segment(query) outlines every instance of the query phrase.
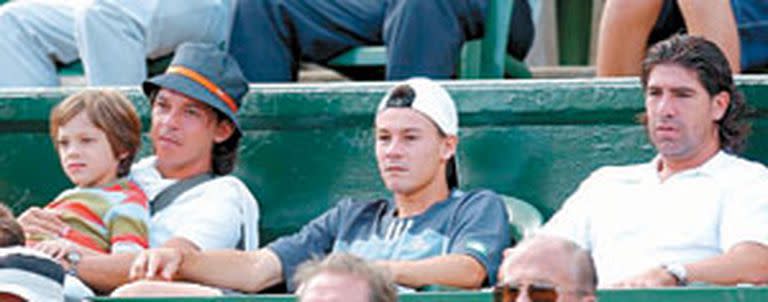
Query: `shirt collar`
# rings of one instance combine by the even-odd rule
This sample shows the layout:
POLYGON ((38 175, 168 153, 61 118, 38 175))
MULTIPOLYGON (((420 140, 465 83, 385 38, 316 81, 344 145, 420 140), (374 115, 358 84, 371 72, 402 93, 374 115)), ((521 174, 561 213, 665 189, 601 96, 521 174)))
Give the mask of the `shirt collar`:
MULTIPOLYGON (((717 153, 702 164, 696 167, 683 171, 677 174, 684 175, 701 174, 705 175, 712 176, 718 175, 722 168, 728 165, 728 158, 731 156, 722 150, 719 150, 717 153)), ((649 164, 649 168, 653 171, 653 174, 657 179, 659 171, 658 168, 660 164, 661 159, 661 155, 657 154, 652 160, 649 164)))

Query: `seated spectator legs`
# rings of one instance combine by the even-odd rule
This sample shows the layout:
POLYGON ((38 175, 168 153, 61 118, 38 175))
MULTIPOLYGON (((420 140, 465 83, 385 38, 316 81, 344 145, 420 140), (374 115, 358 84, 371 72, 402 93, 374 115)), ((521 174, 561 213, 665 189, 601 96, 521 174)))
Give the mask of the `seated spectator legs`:
POLYGON ((629 1, 621 0, 608 0, 605 5, 599 31, 596 65, 598 76, 615 76, 636 75, 640 73, 640 63, 644 57, 648 38, 658 16, 661 11, 664 0, 629 1))
POLYGON ((729 63, 733 73, 740 73, 741 67, 739 36, 733 11, 730 1, 717 1, 703 2, 695 0, 677 0, 677 3, 684 18, 687 29, 689 35, 698 36, 703 36, 717 45, 724 53, 729 63))
POLYGON ((329 59, 352 47, 373 44, 381 44, 381 30, 380 25, 383 21, 384 1, 364 1, 352 0, 328 1, 255 0, 253 1, 238 1, 232 32, 230 51, 240 65, 247 79, 251 82, 284 82, 296 80, 299 60, 304 59, 321 62, 329 59))
POLYGON ((72 31, 61 29, 73 27, 73 19, 72 12, 75 6, 72 1, 38 1, 16 1, 3 5, 0 9, 0 27, 3 33, 0 38, 0 87, 55 86, 59 83, 53 58, 57 61, 67 63, 77 59, 77 49, 74 43, 74 35, 72 31))
POLYGON ((598 76, 639 75, 640 62, 649 44, 668 38, 672 34, 684 32, 694 36, 701 36, 715 43, 724 53, 733 72, 738 73, 745 69, 763 66, 768 62, 768 55, 765 50, 768 46, 768 41, 764 34, 768 27, 765 21, 768 17, 768 5, 765 1, 747 0, 716 1, 712 2, 691 0, 663 0, 641 1, 612 0, 607 2, 600 27, 600 35, 598 44, 597 69, 598 76))
POLYGON ((454 75, 462 46, 465 40, 482 36, 487 1, 468 1, 464 0, 450 1, 388 0, 387 9, 384 19, 383 36, 387 49, 387 80, 397 80, 415 76, 423 76, 433 78, 449 78, 454 75))
POLYGON ((226 0, 198 0, 194 1, 174 0, 157 1, 151 9, 146 3, 136 4, 129 4, 124 1, 101 0, 77 9, 75 15, 75 30, 79 54, 83 62, 87 80, 90 85, 137 85, 147 77, 147 67, 144 58, 161 56, 171 53, 175 47, 183 42, 205 42, 223 46, 228 28, 228 18, 230 3, 226 0))
MULTIPOLYGON (((296 80, 299 59, 323 63, 353 47, 368 45, 386 45, 388 50, 387 80, 402 79, 414 76, 425 76, 435 78, 451 78, 454 74, 464 40, 482 37, 487 0, 424 1, 420 0, 386 0, 364 1, 351 0, 331 1, 282 1, 259 0, 257 1, 239 1, 233 28, 230 51, 241 65, 249 82, 283 82, 296 80)), ((522 8, 524 18, 515 18, 530 25, 530 10, 526 1, 516 1, 515 5, 522 8)), ((526 32, 532 36, 532 29, 526 32)), ((524 50, 531 44, 529 40, 524 50)))
POLYGON ((77 8, 75 15, 75 36, 83 66, 88 83, 95 85, 103 85, 107 83, 114 85, 135 85, 139 83, 146 77, 145 46, 143 42, 145 38, 145 32, 140 24, 126 13, 116 13, 124 10, 114 1, 95 1, 93 5, 77 8))

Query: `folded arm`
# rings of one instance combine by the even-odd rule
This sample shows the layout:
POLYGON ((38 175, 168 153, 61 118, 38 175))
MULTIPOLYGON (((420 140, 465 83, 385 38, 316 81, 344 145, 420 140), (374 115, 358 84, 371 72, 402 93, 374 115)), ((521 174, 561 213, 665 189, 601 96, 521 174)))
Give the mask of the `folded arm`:
MULTIPOLYGON (((743 242, 735 245, 724 254, 683 265, 686 269, 688 282, 698 282, 722 285, 736 285, 742 283, 763 284, 768 282, 768 247, 762 244, 754 242, 743 242)), ((671 274, 661 267, 657 267, 641 274, 614 284, 613 287, 626 288, 637 288, 652 287, 675 286, 677 281, 671 274)))
MULTIPOLYGON (((109 292, 113 290, 117 287, 130 281, 129 276, 129 271, 136 255, 135 253, 123 253, 117 254, 90 256, 83 257, 80 263, 77 265, 78 277, 93 289, 98 292, 109 292)), ((168 240, 163 246, 164 248, 176 250, 187 253, 199 250, 197 246, 183 238, 178 237, 168 240)))
POLYGON ((485 268, 476 259, 471 256, 462 254, 453 254, 418 260, 384 261, 376 263, 390 271, 396 283, 408 287, 417 288, 429 285, 442 285, 463 288, 480 288, 485 280, 487 273, 485 268))
POLYGON ((169 281, 187 281, 220 288, 226 288, 246 292, 256 292, 278 283, 282 280, 282 270, 278 256, 269 249, 262 249, 255 251, 222 250, 201 252, 197 251, 185 252, 173 249, 161 249, 143 251, 136 259, 131 268, 130 275, 131 279, 159 279, 169 281))

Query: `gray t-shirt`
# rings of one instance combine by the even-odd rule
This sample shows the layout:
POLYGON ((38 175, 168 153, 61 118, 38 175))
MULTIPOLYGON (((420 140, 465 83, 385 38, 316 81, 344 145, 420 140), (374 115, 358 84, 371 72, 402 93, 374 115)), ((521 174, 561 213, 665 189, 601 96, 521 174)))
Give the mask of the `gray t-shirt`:
POLYGON ((384 199, 365 201, 342 200, 337 205, 303 227, 298 233, 283 237, 267 246, 279 256, 282 265, 284 277, 291 292, 295 289, 292 278, 297 266, 307 260, 334 252, 345 252, 370 260, 415 260, 450 254, 465 254, 474 257, 487 269, 486 284, 493 284, 504 247, 510 242, 507 212, 499 195, 487 190, 464 192, 455 189, 448 199, 435 204, 422 214, 406 218, 398 218, 395 214, 396 207, 393 201, 384 199))

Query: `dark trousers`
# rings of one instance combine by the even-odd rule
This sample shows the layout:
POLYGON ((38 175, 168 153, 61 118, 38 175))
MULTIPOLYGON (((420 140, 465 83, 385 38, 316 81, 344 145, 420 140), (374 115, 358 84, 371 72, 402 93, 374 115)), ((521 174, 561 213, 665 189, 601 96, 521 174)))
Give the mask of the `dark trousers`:
MULTIPOLYGON (((448 78, 454 75, 462 44, 467 40, 482 37, 487 0, 239 0, 235 17, 230 46, 230 51, 240 65, 247 79, 252 82, 277 82, 296 81, 299 61, 308 61, 322 63, 354 47, 368 45, 387 45, 387 62, 386 79, 394 80, 417 76, 424 76, 432 78, 448 78)), ((516 57, 524 57, 533 39, 533 28, 527 0, 516 0, 511 27, 512 31, 509 48, 516 57)))

